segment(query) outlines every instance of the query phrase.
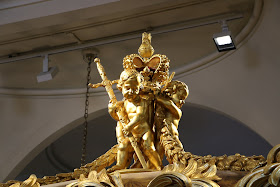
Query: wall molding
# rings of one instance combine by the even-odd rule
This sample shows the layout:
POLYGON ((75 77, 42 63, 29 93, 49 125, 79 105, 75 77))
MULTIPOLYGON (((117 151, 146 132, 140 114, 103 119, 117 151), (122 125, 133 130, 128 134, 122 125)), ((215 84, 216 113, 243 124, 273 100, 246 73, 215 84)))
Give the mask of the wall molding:
POLYGON ((0 0, 0 17, 4 19, 0 19, 0 25, 10 24, 26 20, 34 19, 47 16, 78 10, 101 5, 118 1, 121 0, 95 0, 91 1, 85 0, 78 0, 80 1, 74 0, 0 0))
POLYGON ((34 4, 41 3, 47 1, 53 1, 51 0, 30 0, 26 1, 18 0, 8 0, 6 1, 0 1, 0 11, 10 9, 22 7, 34 4))

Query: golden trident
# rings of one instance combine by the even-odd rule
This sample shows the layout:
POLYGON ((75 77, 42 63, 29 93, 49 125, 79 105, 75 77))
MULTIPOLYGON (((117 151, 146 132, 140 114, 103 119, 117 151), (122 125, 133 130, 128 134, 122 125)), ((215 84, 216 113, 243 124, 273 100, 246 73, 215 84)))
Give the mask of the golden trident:
MULTIPOLYGON (((103 81, 102 82, 97 84, 93 84, 89 83, 88 87, 89 86, 92 88, 96 88, 101 86, 105 87, 110 99, 113 104, 117 103, 117 100, 113 90, 112 86, 114 83, 118 83, 118 80, 111 81, 107 78, 105 70, 103 66, 101 65, 100 60, 99 58, 95 58, 94 61, 96 63, 98 71, 103 81)), ((147 164, 141 151, 137 144, 137 143, 134 137, 130 132, 128 135, 127 135, 133 148, 138 158, 144 169, 148 169, 147 164)), ((116 112, 118 116, 118 118, 120 119, 120 123, 123 127, 123 121, 126 125, 128 122, 128 118, 124 118, 124 115, 121 115, 121 110, 119 109, 118 108, 116 112)))

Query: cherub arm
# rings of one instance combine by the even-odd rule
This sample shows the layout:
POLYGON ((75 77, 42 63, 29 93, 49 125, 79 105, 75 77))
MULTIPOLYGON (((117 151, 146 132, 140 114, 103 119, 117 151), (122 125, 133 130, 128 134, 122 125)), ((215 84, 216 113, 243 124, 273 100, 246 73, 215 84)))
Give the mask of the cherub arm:
POLYGON ((167 109, 173 114, 175 118, 180 119, 182 115, 182 113, 181 109, 177 107, 171 99, 160 96, 159 95, 156 99, 159 104, 160 104, 167 109))
POLYGON ((147 107, 146 104, 147 103, 142 102, 141 105, 137 106, 136 110, 136 114, 135 115, 130 121, 126 126, 125 124, 124 130, 127 132, 129 132, 138 124, 145 118, 145 108, 147 107))
POLYGON ((117 109, 118 111, 119 107, 123 107, 123 101, 118 101, 118 102, 113 104, 112 102, 109 102, 108 107, 108 111, 112 118, 116 120, 117 121, 119 121, 119 118, 117 114, 117 109))

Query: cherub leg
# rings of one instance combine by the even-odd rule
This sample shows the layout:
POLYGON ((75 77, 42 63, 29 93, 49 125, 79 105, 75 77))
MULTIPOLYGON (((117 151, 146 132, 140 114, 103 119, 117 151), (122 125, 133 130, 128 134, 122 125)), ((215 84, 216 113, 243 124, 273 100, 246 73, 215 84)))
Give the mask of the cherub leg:
POLYGON ((129 164, 128 162, 130 161, 129 157, 131 154, 131 146, 128 138, 125 138, 124 140, 119 143, 118 148, 117 157, 117 161, 116 165, 112 167, 107 170, 108 172, 112 172, 116 170, 125 169, 129 164))
POLYGON ((154 165, 157 170, 161 170, 161 162, 159 154, 156 151, 153 141, 153 135, 151 131, 149 131, 145 133, 142 138, 143 140, 143 145, 142 143, 144 153, 149 159, 152 164, 154 165))
POLYGON ((160 137, 161 135, 159 132, 158 135, 155 141, 156 150, 158 153, 160 157, 160 160, 163 160, 164 156, 164 149, 160 141, 160 137))

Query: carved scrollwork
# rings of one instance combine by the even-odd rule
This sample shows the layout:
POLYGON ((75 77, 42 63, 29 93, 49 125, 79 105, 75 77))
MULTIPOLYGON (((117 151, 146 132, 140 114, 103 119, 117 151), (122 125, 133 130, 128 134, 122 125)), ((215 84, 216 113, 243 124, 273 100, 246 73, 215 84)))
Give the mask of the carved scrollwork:
POLYGON ((103 169, 98 173, 95 171, 91 171, 88 176, 87 179, 82 173, 78 181, 67 185, 66 187, 84 187, 89 186, 100 187, 104 187, 108 186, 113 187, 117 186, 118 187, 123 187, 122 181, 119 173, 117 172, 113 175, 108 175, 105 169, 103 169))
POLYGON ((258 168, 254 170, 250 173, 245 176, 240 180, 238 182, 235 186, 236 187, 260 187, 279 186, 280 184, 280 144, 278 144, 270 151, 267 157, 267 162, 265 166, 258 168))
POLYGON ((163 174, 162 174, 155 178, 149 183, 147 187, 165 187, 173 185, 173 186, 184 187, 191 187, 192 185, 191 179, 188 177, 180 173, 176 172, 167 172, 163 174))
POLYGON ((32 174, 28 179, 22 182, 23 183, 18 182, 12 185, 9 186, 11 187, 40 187, 40 185, 37 181, 37 179, 36 175, 32 174))
POLYGON ((186 168, 184 164, 183 164, 179 162, 172 164, 166 166, 163 170, 163 174, 160 175, 155 178, 149 183, 148 187, 157 187, 175 185, 173 186, 184 187, 194 186, 203 187, 218 187, 219 185, 212 180, 218 180, 222 179, 220 178, 216 175, 217 171, 215 164, 212 164, 208 163, 203 165, 199 167, 197 163, 194 159, 190 159, 188 164, 186 168))

